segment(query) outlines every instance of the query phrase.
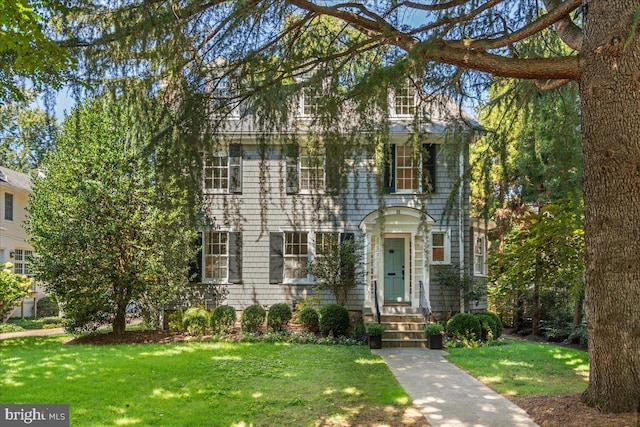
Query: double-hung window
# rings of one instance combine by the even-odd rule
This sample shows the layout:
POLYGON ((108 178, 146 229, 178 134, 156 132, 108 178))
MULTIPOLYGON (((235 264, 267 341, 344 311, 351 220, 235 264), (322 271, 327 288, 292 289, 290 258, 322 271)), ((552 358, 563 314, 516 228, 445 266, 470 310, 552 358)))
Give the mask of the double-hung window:
POLYGON ((446 264, 450 263, 450 245, 451 247, 449 232, 447 231, 432 231, 431 236, 431 262, 434 264, 446 264))
POLYGON ((479 233, 474 233, 474 275, 481 276, 485 276, 488 274, 487 261, 487 248, 486 235, 479 233))
POLYGON ((436 188, 436 160, 437 146, 434 144, 423 144, 416 149, 413 145, 390 144, 386 157, 384 167, 384 190, 388 193, 394 193, 399 192, 403 193, 411 192, 434 193, 436 188))
POLYGON ((226 282, 228 274, 228 233, 217 231, 206 231, 204 235, 203 249, 204 265, 203 277, 204 281, 210 281, 220 283, 226 282))
POLYGON ((395 116, 413 116, 415 115, 418 102, 417 92, 415 86, 408 82, 404 85, 395 89, 394 94, 394 98, 395 116))
POLYGON ((323 146, 315 144, 301 147, 296 144, 291 144, 286 147, 286 194, 295 194, 302 191, 305 192, 322 191, 326 189, 326 179, 325 162, 326 154, 323 146))
POLYGON ((240 194, 242 191, 242 147, 238 144, 231 144, 227 153, 221 152, 204 153, 203 185, 205 193, 227 193, 240 194))
POLYGON ((29 250, 17 249, 14 252, 14 273, 23 275, 32 276, 30 265, 33 255, 33 251, 29 250))
POLYGON ((308 275, 307 269, 309 253, 308 234, 307 232, 284 232, 284 279, 295 280, 302 279, 306 279, 308 275))
POLYGON ((14 197, 12 193, 4 193, 4 219, 8 221, 13 221, 14 219, 14 197))

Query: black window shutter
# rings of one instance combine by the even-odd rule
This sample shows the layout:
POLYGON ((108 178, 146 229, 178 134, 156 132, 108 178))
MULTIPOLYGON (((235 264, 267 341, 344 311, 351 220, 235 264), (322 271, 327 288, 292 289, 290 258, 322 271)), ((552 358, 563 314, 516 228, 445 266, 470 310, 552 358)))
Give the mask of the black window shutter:
POLYGON ((436 154, 437 144, 424 144, 422 154, 422 191, 426 193, 436 193, 436 154))
POLYGON ((189 264, 189 282, 193 283, 197 283, 202 282, 202 273, 203 243, 203 232, 198 232, 193 244, 196 250, 196 254, 189 264))
POLYGON ((274 284, 283 283, 284 263, 283 252, 284 238, 283 233, 279 232, 271 232, 269 239, 270 248, 269 253, 269 283, 274 284))
POLYGON ((299 178, 298 174, 299 152, 299 148, 297 144, 291 144, 286 147, 286 194, 295 194, 299 192, 299 178))
POLYGON ((385 193, 391 193, 395 192, 395 183, 396 161, 396 155, 395 144, 390 144, 389 151, 385 157, 384 172, 384 180, 383 187, 385 193))
POLYGON ((228 271, 228 282, 236 284, 242 282, 242 232, 229 232, 228 237, 229 262, 228 271))
POLYGON ((345 232, 347 233, 340 233, 340 236, 339 241, 342 242, 348 240, 354 240, 354 233, 350 232, 345 232))
POLYGON ((242 144, 231 144, 229 148, 229 179, 230 177, 229 185, 229 189, 230 193, 235 194, 242 194, 242 144))

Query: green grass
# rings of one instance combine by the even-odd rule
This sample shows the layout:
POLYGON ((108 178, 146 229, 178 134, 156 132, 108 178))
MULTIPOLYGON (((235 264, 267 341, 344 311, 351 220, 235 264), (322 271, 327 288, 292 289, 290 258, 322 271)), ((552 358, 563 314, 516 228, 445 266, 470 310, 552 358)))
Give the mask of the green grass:
POLYGON ((72 426, 245 426, 278 425, 283 426, 324 425, 333 419, 345 419, 360 423, 370 410, 400 414, 398 420, 412 402, 380 358, 371 354, 366 346, 336 346, 251 343, 190 343, 96 346, 62 344, 68 336, 20 338, 0 341, 0 403, 15 403, 70 404, 72 426))
POLYGON ((452 362, 466 371, 501 394, 509 396, 519 396, 552 395, 584 391, 587 387, 589 370, 588 357, 586 352, 544 343, 536 343, 517 340, 507 340, 509 345, 477 348, 463 348, 449 349, 447 358, 452 362))
POLYGON ((57 317, 42 317, 40 318, 23 318, 25 319, 17 318, 12 318, 7 320, 6 325, 12 325, 20 327, 24 330, 43 329, 48 329, 64 327, 64 319, 57 317))

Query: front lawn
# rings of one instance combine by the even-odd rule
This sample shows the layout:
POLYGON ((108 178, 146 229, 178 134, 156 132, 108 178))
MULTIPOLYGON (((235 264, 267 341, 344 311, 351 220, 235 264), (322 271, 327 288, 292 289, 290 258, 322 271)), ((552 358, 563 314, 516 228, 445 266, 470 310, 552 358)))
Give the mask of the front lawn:
POLYGON ((508 396, 552 395, 579 392, 583 392, 587 388, 589 371, 588 357, 586 352, 544 343, 521 341, 512 339, 507 341, 508 345, 477 348, 460 348, 448 349, 448 359, 501 394, 508 396))
MULTIPOLYGON (((202 342, 188 343, 99 346, 62 344, 67 336, 10 339, 0 342, 0 403, 70 404, 72 426, 108 426, 125 425, 150 426, 241 426, 368 425, 380 422, 403 426, 403 415, 414 413, 409 398, 380 358, 371 354, 365 346, 340 346, 202 342)), ((424 425, 421 415, 404 425, 424 425)))

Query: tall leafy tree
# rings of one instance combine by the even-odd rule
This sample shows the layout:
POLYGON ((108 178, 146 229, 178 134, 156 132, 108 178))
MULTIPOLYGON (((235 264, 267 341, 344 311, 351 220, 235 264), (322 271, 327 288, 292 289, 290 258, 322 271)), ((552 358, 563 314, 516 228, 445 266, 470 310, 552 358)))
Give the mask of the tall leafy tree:
POLYGON ((57 121, 44 110, 29 105, 32 97, 23 102, 14 102, 0 105, 0 165, 22 172, 26 173, 37 168, 46 154, 53 150, 58 129, 57 121))
MULTIPOLYGON (((266 112, 282 130, 285 123, 282 98, 274 95, 279 84, 296 71, 312 65, 351 64, 365 53, 375 52, 382 60, 355 77, 346 96, 359 102, 369 119, 384 111, 384 93, 391 83, 411 78, 417 86, 433 91, 445 91, 459 99, 462 92, 487 87, 492 75, 537 81, 539 85, 550 89, 572 80, 579 84, 585 184, 586 305, 590 326, 589 354, 591 363, 590 380, 585 396, 587 402, 609 411, 635 410, 640 399, 640 337, 636 331, 640 320, 640 296, 637 291, 640 269, 636 259, 640 249, 640 168, 640 156, 636 142, 640 134, 640 108, 637 71, 640 67, 640 40, 636 35, 640 17, 638 0, 517 0, 384 1, 376 2, 272 1, 154 2, 132 1, 128 2, 76 0, 78 18, 69 20, 69 38, 86 53, 81 69, 89 77, 113 78, 139 76, 150 89, 160 80, 170 82, 169 77, 180 76, 194 82, 210 75, 210 65, 217 56, 224 54, 247 83, 246 96, 256 91, 269 95, 266 112), (299 36, 310 30, 309 24, 321 16, 329 16, 358 31, 359 37, 351 44, 335 43, 331 49, 308 56, 291 56, 288 34, 299 36), (520 49, 528 40, 551 26, 572 53, 547 56, 542 52, 520 49)), ((315 67, 330 75, 336 67, 315 67)), ((383 125, 360 129, 384 130, 383 125)))
POLYGON ((188 214, 186 193, 174 180, 155 174, 152 159, 141 154, 141 146, 146 146, 143 135, 130 132, 132 116, 114 98, 102 97, 84 103, 65 120, 59 143, 45 163, 46 175, 35 180, 32 197, 28 209, 28 229, 33 247, 38 254, 34 264, 36 276, 63 305, 71 330, 89 329, 106 322, 111 323, 115 334, 124 334, 127 306, 135 302, 154 321, 164 305, 176 298, 188 278, 188 264, 192 253, 193 227, 188 214))
POLYGON ((17 101, 24 100, 27 95, 25 91, 25 80, 29 81, 32 86, 39 87, 46 85, 57 87, 62 83, 62 76, 74 63, 72 55, 55 38, 54 29, 59 16, 67 11, 62 2, 55 0, 5 0, 0 3, 0 104, 10 100, 17 101))

